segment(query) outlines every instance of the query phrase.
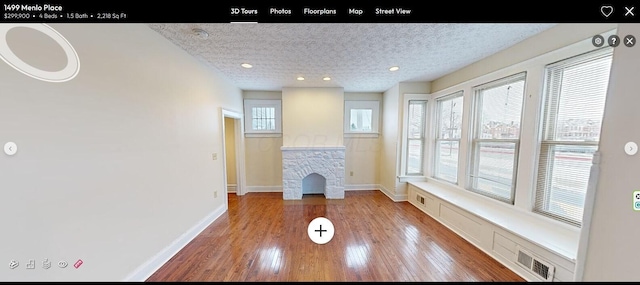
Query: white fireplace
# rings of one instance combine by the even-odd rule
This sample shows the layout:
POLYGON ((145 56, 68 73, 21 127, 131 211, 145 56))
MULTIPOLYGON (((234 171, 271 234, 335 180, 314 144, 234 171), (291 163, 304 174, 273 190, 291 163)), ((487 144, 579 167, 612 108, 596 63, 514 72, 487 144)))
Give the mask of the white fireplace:
POLYGON ((283 168, 283 199, 288 200, 297 200, 302 199, 303 191, 303 179, 312 174, 316 174, 322 176, 325 180, 324 194, 326 199, 344 199, 345 159, 345 147, 285 147, 281 147, 282 152, 283 168))

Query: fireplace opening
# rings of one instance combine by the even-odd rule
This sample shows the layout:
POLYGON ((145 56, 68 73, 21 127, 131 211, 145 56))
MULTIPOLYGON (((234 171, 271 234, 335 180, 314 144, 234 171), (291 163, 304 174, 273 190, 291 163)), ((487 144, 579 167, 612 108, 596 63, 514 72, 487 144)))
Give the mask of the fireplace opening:
POLYGON ((311 173, 302 179, 302 194, 304 195, 309 194, 313 195, 314 194, 324 194, 326 187, 326 180, 323 176, 316 173, 311 173))

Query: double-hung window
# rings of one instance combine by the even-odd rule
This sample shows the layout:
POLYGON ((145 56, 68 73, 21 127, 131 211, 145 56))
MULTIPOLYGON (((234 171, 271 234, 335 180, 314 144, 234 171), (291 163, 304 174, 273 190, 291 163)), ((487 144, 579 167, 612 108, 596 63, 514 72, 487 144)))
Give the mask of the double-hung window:
POLYGON ((598 148, 612 57, 612 49, 606 48, 555 63, 546 67, 546 73, 544 95, 544 111, 534 211, 577 226, 581 226, 586 192, 594 153, 598 148))
POLYGON ((526 73, 521 73, 481 85, 474 88, 474 113, 472 125, 473 132, 468 184, 468 189, 477 193, 508 203, 513 204, 514 198, 518 156, 520 132, 526 73))
POLYGON ((458 158, 461 135, 462 122, 463 116, 463 92, 461 91, 443 97, 437 100, 436 123, 437 128, 436 133, 435 143, 433 177, 439 179, 447 181, 456 184, 458 181, 458 158))
POLYGON ((409 175, 423 175, 424 148, 425 132, 426 105, 427 101, 424 100, 409 100, 408 107, 407 145, 406 174, 409 175))

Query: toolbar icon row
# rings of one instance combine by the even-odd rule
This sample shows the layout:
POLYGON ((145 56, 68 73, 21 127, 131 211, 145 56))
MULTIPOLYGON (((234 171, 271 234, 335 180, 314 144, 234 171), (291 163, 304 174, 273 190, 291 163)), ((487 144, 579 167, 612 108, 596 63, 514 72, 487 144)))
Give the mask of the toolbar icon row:
MULTIPOLYGON (((621 42, 620 37, 616 35, 612 35, 608 37, 607 41, 606 41, 609 46, 613 47, 617 47, 621 42)), ((635 36, 631 35, 626 35, 628 36, 625 36, 622 42, 625 46, 630 47, 631 47, 635 46, 636 40, 635 36)), ((605 40, 603 36, 599 35, 595 35, 592 39, 592 44, 596 47, 601 47, 605 44, 605 40)))
MULTIPOLYGON (((35 269, 36 267, 36 260, 34 259, 29 259, 25 266, 27 270, 28 269, 35 269)), ((42 268, 45 269, 50 269, 52 266, 52 262, 48 259, 45 258, 42 262, 42 268)), ((9 268, 11 269, 15 269, 19 267, 20 266, 20 262, 15 260, 11 260, 9 264, 9 268)), ((57 266, 62 269, 66 268, 69 264, 66 260, 61 260, 57 262, 57 266)), ((80 259, 74 263, 74 266, 77 270, 83 263, 82 259, 80 259)))

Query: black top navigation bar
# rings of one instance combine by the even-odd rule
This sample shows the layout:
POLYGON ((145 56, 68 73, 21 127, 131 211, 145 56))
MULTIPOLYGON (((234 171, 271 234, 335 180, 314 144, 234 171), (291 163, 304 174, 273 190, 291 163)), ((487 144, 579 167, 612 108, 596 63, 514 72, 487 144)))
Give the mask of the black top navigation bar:
POLYGON ((638 23, 640 18, 640 1, 633 1, 585 0, 574 3, 568 1, 546 0, 507 2, 483 1, 377 1, 357 2, 343 1, 337 2, 323 1, 290 3, 276 0, 272 1, 264 0, 257 3, 238 1, 184 1, 139 3, 134 1, 104 0, 75 2, 53 0, 44 2, 36 1, 0 0, 0 23, 27 23, 31 22, 60 23, 250 23, 263 23, 638 23))

